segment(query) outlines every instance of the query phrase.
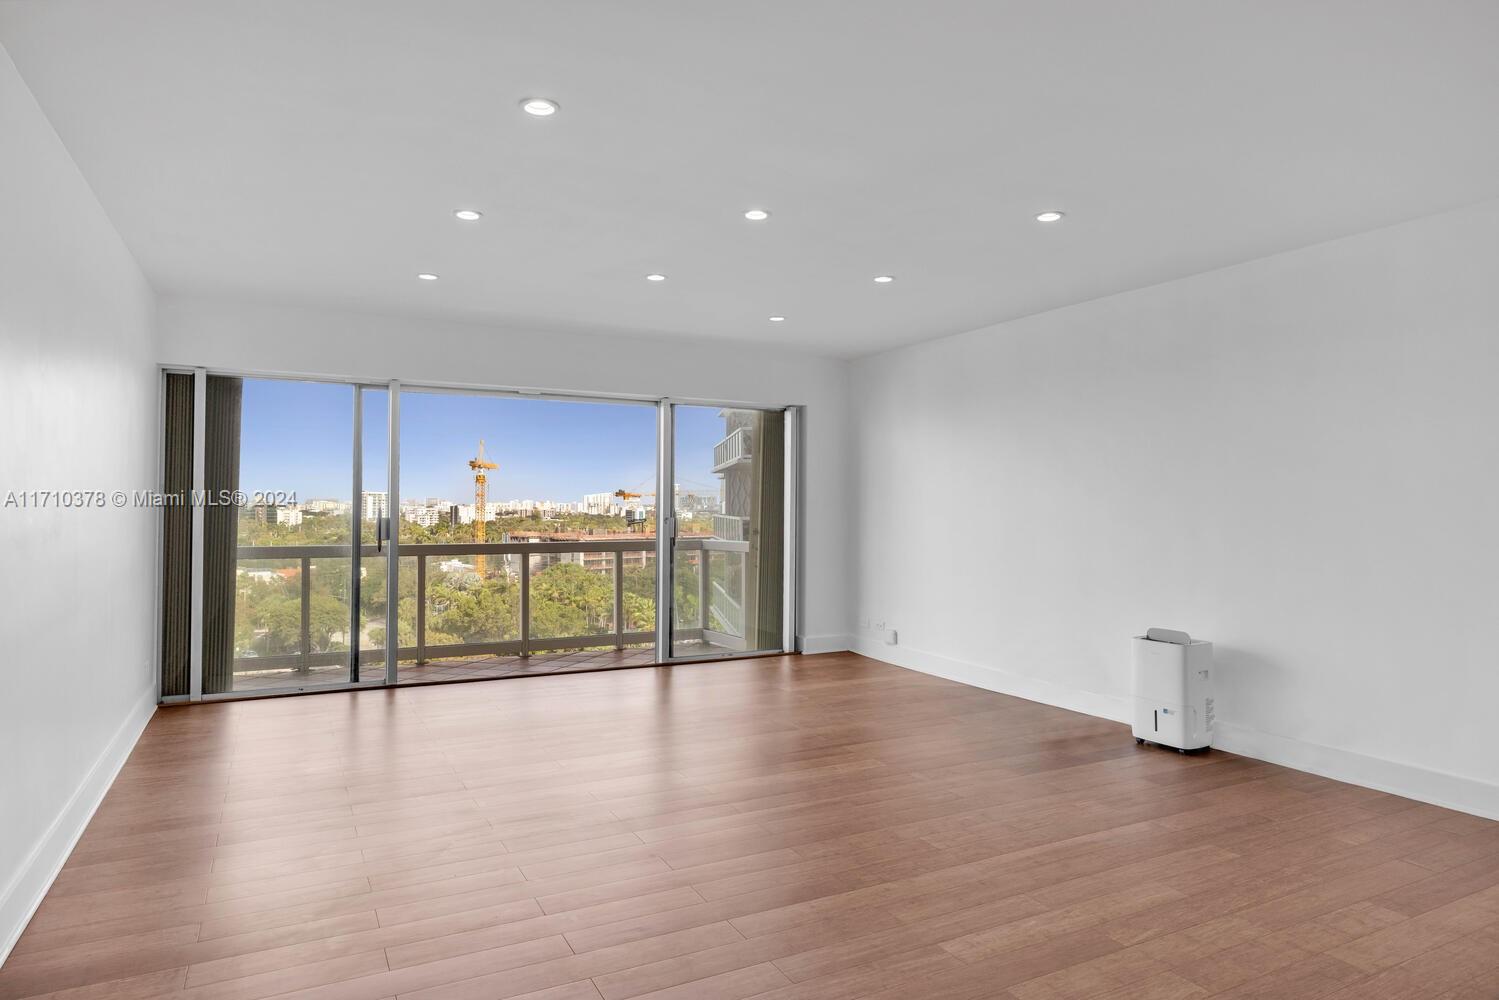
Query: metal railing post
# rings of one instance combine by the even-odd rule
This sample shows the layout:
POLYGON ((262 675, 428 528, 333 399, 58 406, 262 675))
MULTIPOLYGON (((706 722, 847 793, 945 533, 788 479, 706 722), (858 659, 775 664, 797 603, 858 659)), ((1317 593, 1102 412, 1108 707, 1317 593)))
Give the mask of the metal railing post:
POLYGON ((706 549, 700 549, 698 553, 699 571, 699 628, 708 629, 710 623, 709 612, 710 586, 710 552, 706 549))
POLYGON ((520 656, 529 657, 530 651, 530 554, 522 552, 520 556, 520 656))
POLYGON ((427 559, 425 555, 417 554, 416 559, 416 663, 421 664, 426 663, 425 640, 427 601, 426 593, 427 583, 427 559))
POLYGON ((300 560, 300 659, 299 672, 304 675, 310 672, 311 639, 310 628, 311 570, 310 556, 303 556, 300 560))
POLYGON ((624 647, 623 637, 625 632, 624 607, 623 595, 624 591, 624 551, 617 550, 613 553, 614 577, 614 616, 615 648, 621 651, 624 647))

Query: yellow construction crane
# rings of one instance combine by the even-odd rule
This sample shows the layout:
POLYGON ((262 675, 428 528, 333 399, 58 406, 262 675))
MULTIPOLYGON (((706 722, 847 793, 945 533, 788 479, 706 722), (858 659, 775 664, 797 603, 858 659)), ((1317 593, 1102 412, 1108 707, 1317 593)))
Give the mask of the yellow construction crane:
MULTIPOLYGON (((475 491, 474 538, 475 543, 484 543, 486 536, 487 502, 487 470, 496 470, 499 465, 485 460, 484 453, 485 442, 481 438, 477 457, 469 460, 468 465, 474 473, 475 491)), ((486 575, 486 557, 481 553, 476 556, 475 569, 481 579, 486 575)))

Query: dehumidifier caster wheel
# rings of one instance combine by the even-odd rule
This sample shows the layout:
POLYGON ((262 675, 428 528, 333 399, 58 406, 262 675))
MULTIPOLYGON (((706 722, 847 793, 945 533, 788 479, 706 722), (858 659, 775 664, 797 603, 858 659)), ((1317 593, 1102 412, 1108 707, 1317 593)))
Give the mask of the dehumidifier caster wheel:
POLYGON ((1138 745, 1143 745, 1145 741, 1141 738, 1136 738, 1135 741, 1138 745))

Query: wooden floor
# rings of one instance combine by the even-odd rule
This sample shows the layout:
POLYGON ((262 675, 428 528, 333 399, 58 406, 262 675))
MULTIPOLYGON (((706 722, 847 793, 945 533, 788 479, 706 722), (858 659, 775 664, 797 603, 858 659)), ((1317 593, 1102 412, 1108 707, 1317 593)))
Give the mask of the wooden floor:
POLYGON ((0 995, 141 1000, 147 997, 454 1000, 458 998, 846 1000, 1269 997, 1303 1000, 1472 1000, 1499 997, 1499 824, 1217 752, 1195 758, 1136 746, 1124 727, 838 653, 161 709, 0 975, 0 995))

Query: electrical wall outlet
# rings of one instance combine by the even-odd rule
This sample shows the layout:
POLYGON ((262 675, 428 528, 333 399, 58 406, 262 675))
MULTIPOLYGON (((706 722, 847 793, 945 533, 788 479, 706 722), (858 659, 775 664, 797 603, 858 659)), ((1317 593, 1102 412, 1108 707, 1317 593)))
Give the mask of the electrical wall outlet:
POLYGON ((897 631, 893 629, 890 629, 885 632, 885 642, 889 645, 897 645, 897 631))

